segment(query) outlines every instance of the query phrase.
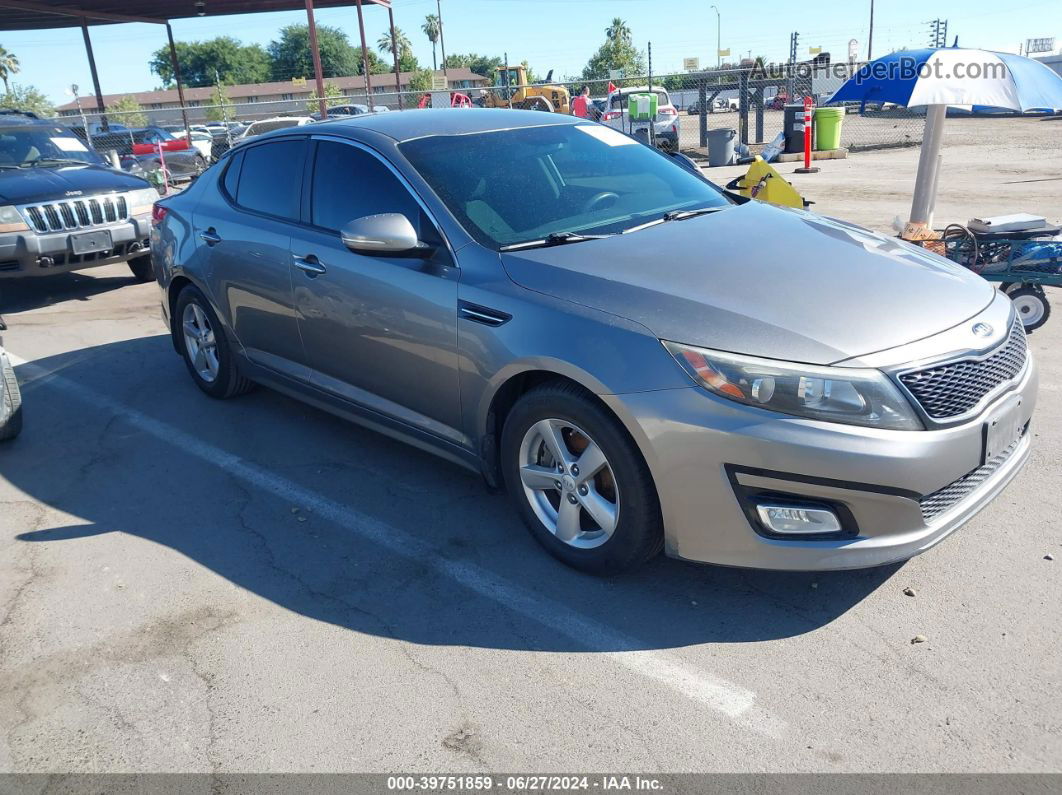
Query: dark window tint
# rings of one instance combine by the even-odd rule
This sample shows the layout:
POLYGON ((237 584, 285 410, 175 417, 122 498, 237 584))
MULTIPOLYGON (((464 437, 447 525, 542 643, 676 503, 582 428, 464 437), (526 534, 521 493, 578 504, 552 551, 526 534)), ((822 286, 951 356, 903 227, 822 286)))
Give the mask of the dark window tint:
POLYGON ((230 198, 235 199, 236 196, 240 170, 243 154, 239 153, 232 156, 224 174, 222 183, 224 191, 230 198))
POLYGON ((240 206, 250 210, 290 219, 298 219, 299 213, 305 142, 300 139, 272 142, 250 147, 243 152, 243 159, 236 199, 240 206))
POLYGON ((322 141, 318 143, 312 191, 312 221, 315 225, 337 231, 350 221, 368 215, 383 213, 402 213, 411 221, 418 232, 422 232, 420 207, 407 189, 378 158, 354 146, 334 142, 322 141))

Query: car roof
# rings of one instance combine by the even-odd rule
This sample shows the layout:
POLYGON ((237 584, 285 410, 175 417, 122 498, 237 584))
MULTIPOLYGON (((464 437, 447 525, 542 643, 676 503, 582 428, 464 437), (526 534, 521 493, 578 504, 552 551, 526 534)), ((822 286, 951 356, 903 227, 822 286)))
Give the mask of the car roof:
POLYGON ((539 126, 587 123, 584 119, 563 114, 547 113, 541 111, 475 108, 407 109, 401 112, 368 114, 315 123, 313 132, 328 132, 356 137, 357 131, 366 130, 385 135, 399 142, 438 135, 458 135, 539 126))

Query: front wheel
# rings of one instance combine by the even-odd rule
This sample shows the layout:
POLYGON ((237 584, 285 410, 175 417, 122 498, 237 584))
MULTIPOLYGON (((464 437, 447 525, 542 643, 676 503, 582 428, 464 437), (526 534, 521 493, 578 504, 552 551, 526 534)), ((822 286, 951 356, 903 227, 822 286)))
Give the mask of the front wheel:
POLYGON ((1014 305, 1026 332, 1031 333, 1045 324, 1049 318, 1051 309, 1050 304, 1042 287, 1035 285, 1012 289, 1007 293, 1014 305))
POLYGON ((127 264, 136 281, 140 283, 145 283, 155 280, 150 254, 130 259, 127 264))
POLYGON ((0 377, 4 382, 3 399, 0 405, 0 441, 12 440, 19 435, 23 426, 21 396, 19 386, 13 368, 5 356, 0 355, 0 377))
POLYGON ((501 448, 503 472, 508 490, 531 533, 552 555, 574 568, 601 575, 618 573, 642 564, 658 554, 663 545, 663 527, 655 485, 641 454, 619 421, 577 385, 560 382, 539 387, 523 396, 511 410, 503 428, 501 448))

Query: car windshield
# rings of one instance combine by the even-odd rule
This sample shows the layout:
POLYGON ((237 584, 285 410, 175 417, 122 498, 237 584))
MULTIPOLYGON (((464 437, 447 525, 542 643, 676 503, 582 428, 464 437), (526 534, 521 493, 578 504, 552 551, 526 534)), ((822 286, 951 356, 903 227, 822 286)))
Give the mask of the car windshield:
POLYGON ((88 148, 82 140, 68 130, 60 127, 38 126, 15 127, 0 129, 0 168, 25 167, 36 165, 62 165, 68 162, 80 162, 97 163, 101 162, 98 156, 88 148))
POLYGON ((159 140, 174 140, 174 136, 163 129, 150 129, 134 130, 128 133, 135 143, 153 143, 159 140))
POLYGON ((611 128, 595 124, 561 124, 452 136, 431 136, 401 143, 400 149, 473 238, 494 250, 565 233, 614 234, 658 220, 671 211, 728 206, 731 202, 711 184, 670 161, 668 157, 611 128))

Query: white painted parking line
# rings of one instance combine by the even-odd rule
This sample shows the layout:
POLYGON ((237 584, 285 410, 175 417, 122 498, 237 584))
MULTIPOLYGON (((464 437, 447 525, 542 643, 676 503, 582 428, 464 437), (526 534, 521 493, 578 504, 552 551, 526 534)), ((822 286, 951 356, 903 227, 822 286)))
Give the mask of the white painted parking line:
POLYGON ((247 484, 293 504, 300 505, 399 556, 443 574, 456 583, 571 640, 587 649, 633 649, 600 654, 636 674, 660 683, 698 703, 722 713, 744 727, 767 736, 780 736, 786 724, 756 704, 756 693, 686 663, 675 654, 659 651, 640 651, 633 640, 559 602, 530 591, 469 562, 442 559, 421 539, 297 484, 82 385, 66 377, 9 353, 12 363, 18 366, 20 379, 52 385, 83 402, 121 417, 128 423, 194 457, 219 468, 247 484))

